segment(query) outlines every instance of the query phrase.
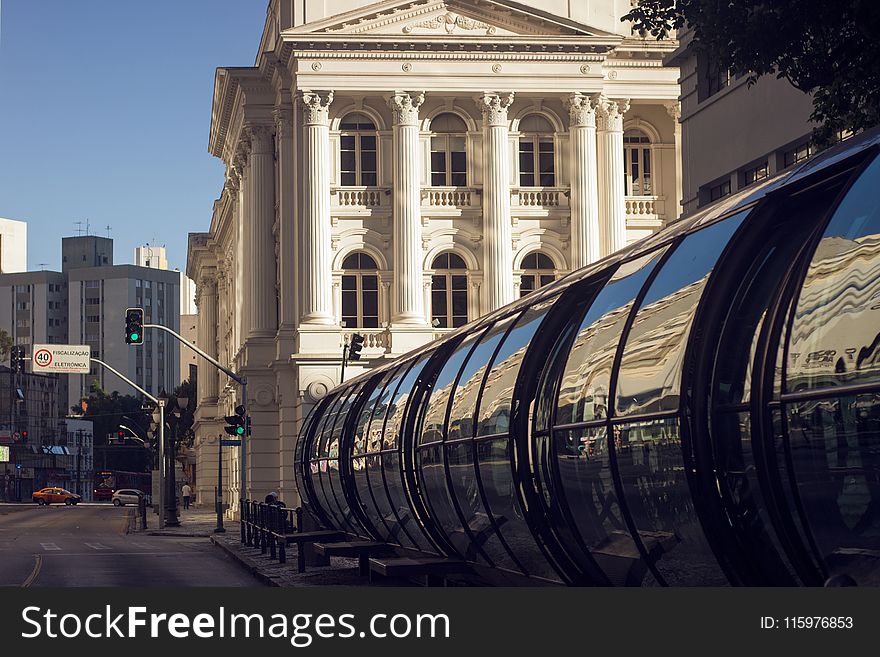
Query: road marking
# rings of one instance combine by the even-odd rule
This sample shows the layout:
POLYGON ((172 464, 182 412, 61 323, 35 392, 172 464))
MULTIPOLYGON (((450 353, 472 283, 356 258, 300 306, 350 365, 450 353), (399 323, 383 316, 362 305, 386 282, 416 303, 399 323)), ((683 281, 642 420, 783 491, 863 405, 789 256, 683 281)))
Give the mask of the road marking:
POLYGON ((62 549, 55 543, 40 543, 41 546, 44 550, 49 551, 57 551, 62 549))
POLYGON ((130 544, 136 547, 153 550, 158 549, 157 546, 151 544, 140 542, 131 542, 130 544))
POLYGON ((95 550, 109 550, 113 548, 104 545, 100 543, 90 543, 86 542, 85 545, 95 550))
POLYGON ((35 555, 35 564, 33 569, 31 573, 25 581, 21 584, 21 588, 25 588, 30 587, 40 573, 42 562, 42 556, 38 554, 35 555))

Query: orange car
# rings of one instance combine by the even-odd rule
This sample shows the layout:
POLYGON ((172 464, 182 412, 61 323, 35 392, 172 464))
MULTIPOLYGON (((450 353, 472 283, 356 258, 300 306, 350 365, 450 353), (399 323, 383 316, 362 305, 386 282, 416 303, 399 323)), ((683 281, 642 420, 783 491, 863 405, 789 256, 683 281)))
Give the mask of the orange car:
POLYGON ((33 493, 32 500, 39 505, 48 505, 52 503, 63 503, 67 505, 74 505, 81 501, 82 497, 67 490, 62 488, 49 487, 33 493))

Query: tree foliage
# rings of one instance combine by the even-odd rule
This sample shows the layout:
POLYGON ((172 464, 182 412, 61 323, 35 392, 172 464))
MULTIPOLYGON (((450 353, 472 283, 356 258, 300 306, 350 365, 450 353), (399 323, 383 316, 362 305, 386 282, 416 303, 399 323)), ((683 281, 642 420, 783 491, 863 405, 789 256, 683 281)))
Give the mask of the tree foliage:
POLYGON ((0 360, 4 361, 8 359, 13 343, 13 339, 5 329, 0 329, 0 360))
POLYGON ((98 446, 107 444, 106 436, 117 432, 121 423, 130 427, 142 438, 146 439, 146 430, 150 422, 150 411, 144 410, 142 400, 138 397, 131 395, 122 395, 117 391, 108 393, 95 382, 92 386, 90 394, 84 401, 84 409, 80 406, 73 406, 71 410, 77 414, 82 414, 83 418, 93 421, 94 444, 98 446))
POLYGON ((747 75, 752 83, 763 75, 776 75, 813 97, 814 139, 821 144, 828 144, 838 131, 850 129, 856 131, 880 124, 880 2, 876 0, 659 0, 641 0, 622 20, 634 22, 634 31, 661 39, 669 37, 671 30, 680 30, 686 25, 693 30, 693 46, 712 61, 738 75, 747 75))

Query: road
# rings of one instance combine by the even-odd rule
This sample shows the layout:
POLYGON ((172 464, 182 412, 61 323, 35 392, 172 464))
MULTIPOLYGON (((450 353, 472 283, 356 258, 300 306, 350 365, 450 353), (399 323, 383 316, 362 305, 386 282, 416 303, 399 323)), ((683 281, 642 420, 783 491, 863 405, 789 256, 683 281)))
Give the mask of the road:
POLYGON ((126 534, 128 512, 132 509, 95 504, 91 505, 37 507, 26 505, 0 505, 0 586, 69 587, 103 586, 116 587, 184 587, 217 586, 242 587, 262 585, 205 538, 152 537, 137 533, 126 534))

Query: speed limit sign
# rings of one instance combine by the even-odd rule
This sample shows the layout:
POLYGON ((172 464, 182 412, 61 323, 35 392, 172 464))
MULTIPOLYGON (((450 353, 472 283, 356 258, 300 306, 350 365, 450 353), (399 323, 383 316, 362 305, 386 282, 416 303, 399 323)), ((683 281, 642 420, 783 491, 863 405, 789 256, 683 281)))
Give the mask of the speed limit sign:
POLYGON ((40 367, 47 367, 51 364, 53 359, 51 351, 47 349, 43 348, 38 350, 34 352, 33 358, 34 364, 40 367))

